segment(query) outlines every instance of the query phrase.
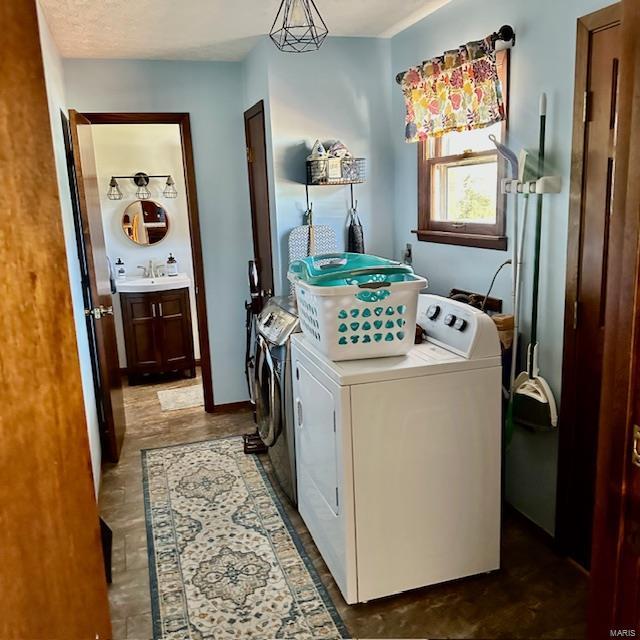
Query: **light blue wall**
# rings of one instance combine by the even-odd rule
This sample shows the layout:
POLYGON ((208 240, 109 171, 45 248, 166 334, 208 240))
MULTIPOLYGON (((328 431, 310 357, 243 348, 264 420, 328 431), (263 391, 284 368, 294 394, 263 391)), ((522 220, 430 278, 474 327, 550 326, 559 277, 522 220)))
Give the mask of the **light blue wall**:
MULTIPOLYGON (((288 236, 291 229, 301 224, 306 205, 304 184, 306 157, 315 140, 341 139, 357 155, 367 158, 367 183, 353 187, 364 229, 367 251, 386 256, 393 255, 393 162, 390 132, 390 110, 391 102, 389 40, 366 38, 328 38, 319 51, 298 55, 282 54, 268 41, 262 57, 268 58, 269 92, 275 185, 278 267, 281 290, 287 292, 286 269, 288 258, 288 236)), ((344 247, 350 190, 346 187, 312 187, 309 195, 314 204, 314 224, 327 224, 335 229, 340 249, 344 247)))
POLYGON ((89 349, 80 270, 76 242, 66 160, 66 154, 61 122, 60 111, 66 111, 65 89, 62 62, 39 5, 37 5, 41 45, 53 141, 61 211, 67 258, 67 268, 70 285, 74 320, 77 337, 78 351, 88 433, 88 437, 94 482, 94 487, 97 495, 100 486, 101 448, 97 410, 90 353, 89 349))
POLYGON ((252 254, 250 214, 244 138, 242 63, 111 60, 64 60, 64 68, 68 106, 81 111, 190 112, 206 286, 209 329, 211 344, 215 400, 219 404, 245 400, 247 395, 244 373, 244 302, 248 295, 246 265, 252 254))
MULTIPOLYGON (((563 193, 545 198, 541 264, 539 337, 541 371, 559 399, 561 380, 566 255, 576 19, 605 5, 601 0, 494 0, 487 2, 472 0, 454 0, 430 16, 394 37, 391 43, 393 74, 458 44, 483 37, 505 24, 511 24, 517 33, 516 47, 512 50, 508 145, 515 149, 538 147, 538 97, 543 90, 548 96, 547 154, 550 167, 563 177, 563 193)), ((400 88, 395 84, 393 94, 393 135, 395 155, 395 238, 397 252, 407 241, 414 244, 414 268, 429 277, 432 292, 446 295, 453 286, 481 292, 486 291, 493 272, 509 255, 503 252, 420 242, 410 233, 417 221, 416 148, 403 142, 404 106, 400 88)), ((557 451, 557 434, 533 434, 517 430, 506 459, 507 497, 512 504, 549 532, 554 532, 557 451)), ((510 271, 506 268, 496 281, 495 294, 510 303, 510 271)), ((524 287, 524 316, 530 317, 530 277, 524 287)), ((531 273, 531 244, 534 230, 530 226, 525 269, 531 273)))

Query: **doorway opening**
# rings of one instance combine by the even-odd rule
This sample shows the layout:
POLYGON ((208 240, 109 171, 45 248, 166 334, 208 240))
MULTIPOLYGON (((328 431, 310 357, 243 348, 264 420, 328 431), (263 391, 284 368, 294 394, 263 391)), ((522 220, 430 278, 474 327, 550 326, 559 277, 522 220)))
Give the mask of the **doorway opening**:
POLYGON ((577 38, 571 185, 567 263, 562 396, 560 418, 557 517, 557 537, 559 548, 586 569, 590 568, 593 523, 605 328, 605 310, 607 302, 607 272, 615 166, 618 99, 619 64, 622 53, 620 4, 616 4, 579 19, 577 38))
POLYGON ((87 317, 94 364, 94 375, 104 461, 118 461, 126 428, 122 386, 123 377, 130 387, 142 385, 148 392, 143 396, 159 402, 163 412, 200 406, 209 413, 215 409, 212 380, 202 254, 189 115, 182 113, 79 113, 71 109, 68 129, 68 162, 87 317))

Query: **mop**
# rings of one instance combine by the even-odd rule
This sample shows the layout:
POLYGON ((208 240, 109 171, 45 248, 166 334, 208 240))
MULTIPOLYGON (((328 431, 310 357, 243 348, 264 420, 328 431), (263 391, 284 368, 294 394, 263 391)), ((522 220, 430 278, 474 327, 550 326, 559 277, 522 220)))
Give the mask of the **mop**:
MULTIPOLYGON (((537 199, 535 247, 534 258, 533 294, 532 310, 531 337, 527 355, 528 364, 527 371, 519 374, 514 383, 512 397, 511 416, 513 423, 519 424, 533 430, 550 430, 557 425, 557 409, 554 397, 546 380, 539 375, 537 334, 538 316, 538 306, 542 209, 543 199, 542 194, 538 194, 537 199)), ((542 94, 540 101, 540 137, 538 163, 538 176, 542 178, 544 171, 545 136, 546 118, 546 94, 542 94)))
POLYGON ((526 193, 524 200, 522 218, 522 230, 518 236, 517 194, 514 199, 514 211, 513 258, 512 298, 514 322, 514 333, 512 345, 510 376, 509 397, 505 429, 505 443, 510 444, 514 430, 513 406, 514 400, 515 378, 518 355, 519 339, 519 320, 520 308, 521 274, 523 259, 524 240, 527 222, 529 197, 526 193))
MULTIPOLYGON (((523 222, 521 235, 519 237, 518 208, 517 192, 514 192, 513 203, 513 220, 511 245, 512 249, 512 257, 510 261, 512 268, 512 305, 514 321, 510 376, 508 394, 509 400, 505 428, 505 441, 507 445, 511 440, 514 428, 513 419, 513 392, 517 362, 519 326, 520 277, 522 262, 524 238, 528 207, 528 196, 525 197, 523 215, 523 222)), ((495 145, 499 154, 509 163, 511 170, 511 179, 517 179, 519 172, 519 163, 516 154, 506 146, 497 141, 496 137, 492 134, 488 137, 495 145)))

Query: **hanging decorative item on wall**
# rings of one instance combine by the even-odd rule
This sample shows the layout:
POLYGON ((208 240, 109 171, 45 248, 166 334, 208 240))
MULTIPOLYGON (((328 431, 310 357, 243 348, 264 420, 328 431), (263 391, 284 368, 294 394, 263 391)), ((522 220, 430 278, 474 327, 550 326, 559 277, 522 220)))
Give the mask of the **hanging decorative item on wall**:
POLYGON ((501 34, 508 27, 503 27, 500 31, 482 40, 470 42, 411 68, 397 77, 405 98, 406 106, 406 119, 405 136, 407 142, 413 142, 455 131, 463 131, 485 127, 505 119, 502 91, 496 65, 495 47, 498 40, 515 39, 515 35, 509 26, 509 34, 501 34))
POLYGON ((282 51, 287 52, 300 53, 319 49, 328 34, 328 29, 313 0, 282 0, 269 34, 276 47, 282 51))

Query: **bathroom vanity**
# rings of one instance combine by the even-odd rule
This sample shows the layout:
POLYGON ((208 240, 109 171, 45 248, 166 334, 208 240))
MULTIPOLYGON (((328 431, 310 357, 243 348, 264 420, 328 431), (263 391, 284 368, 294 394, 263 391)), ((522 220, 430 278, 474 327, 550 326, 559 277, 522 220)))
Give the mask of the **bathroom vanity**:
POLYGON ((156 373, 165 373, 183 370, 192 378, 196 375, 192 324, 191 317, 188 279, 183 283, 179 276, 175 278, 137 278, 118 283, 120 297, 127 361, 127 369, 130 385, 141 382, 143 374, 156 373))

